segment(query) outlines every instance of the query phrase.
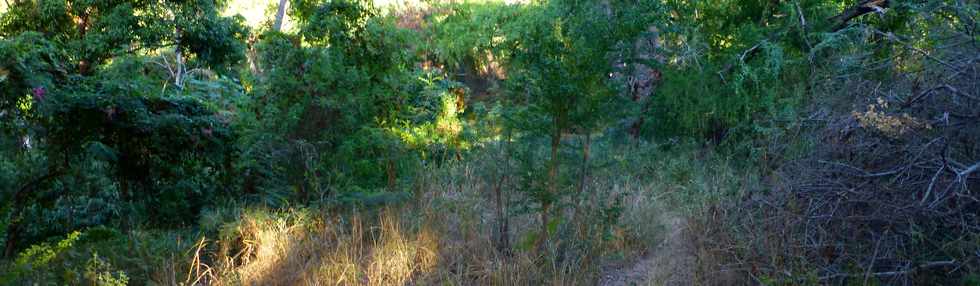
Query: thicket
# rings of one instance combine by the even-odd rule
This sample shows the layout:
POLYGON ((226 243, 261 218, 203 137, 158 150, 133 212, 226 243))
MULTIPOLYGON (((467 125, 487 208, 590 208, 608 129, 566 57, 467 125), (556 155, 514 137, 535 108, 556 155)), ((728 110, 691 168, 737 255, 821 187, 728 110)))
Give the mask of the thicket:
POLYGON ((244 46, 240 41, 247 31, 236 19, 217 16, 213 2, 114 3, 102 1, 71 3, 60 1, 15 1, 0 20, 0 67, 2 92, 0 111, 3 139, 2 158, 10 184, 3 193, 5 256, 10 257, 31 243, 68 230, 109 224, 128 228, 146 224, 158 226, 177 225, 196 218, 196 213, 223 192, 237 151, 230 147, 237 139, 229 118, 222 116, 206 98, 216 98, 235 93, 231 79, 211 70, 187 69, 188 65, 212 66, 216 70, 227 69, 241 60, 244 46), (155 55, 135 56, 149 50, 161 51, 155 55))
POLYGON ((224 16, 225 0, 160 1, 14 0, 5 4, 0 23, 0 235, 4 246, 0 283, 127 284, 409 284, 585 284, 597 282, 603 265, 649 255, 668 228, 683 228, 691 246, 671 251, 695 259, 683 262, 686 281, 705 284, 966 283, 977 273, 977 123, 977 4, 963 1, 634 1, 630 0, 425 3, 413 8, 389 9, 362 0, 270 1, 269 12, 287 3, 288 29, 269 23, 247 28, 242 16, 224 16))
POLYGON ((814 102, 788 132, 768 139, 768 146, 787 146, 786 142, 797 142, 807 151, 792 157, 772 158, 771 187, 743 194, 740 200, 724 203, 702 212, 707 217, 694 225, 704 233, 697 246, 704 250, 702 259, 720 261, 703 269, 705 276, 721 269, 744 272, 744 283, 789 285, 802 284, 972 285, 976 283, 978 207, 976 179, 978 126, 976 114, 978 52, 975 16, 980 6, 955 0, 912 3, 892 3, 889 10, 871 21, 850 26, 835 24, 833 32, 815 34, 807 58, 812 64, 809 83, 814 102), (787 137, 802 135, 797 141, 787 137))

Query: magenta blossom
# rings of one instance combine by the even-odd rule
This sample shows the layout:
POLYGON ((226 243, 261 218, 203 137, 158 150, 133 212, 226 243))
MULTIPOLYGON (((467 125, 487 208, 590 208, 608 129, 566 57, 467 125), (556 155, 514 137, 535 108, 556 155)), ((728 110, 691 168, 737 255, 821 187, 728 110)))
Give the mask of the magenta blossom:
POLYGON ((43 101, 45 96, 46 90, 43 86, 39 87, 36 87, 32 89, 33 94, 36 100, 39 101, 43 101))

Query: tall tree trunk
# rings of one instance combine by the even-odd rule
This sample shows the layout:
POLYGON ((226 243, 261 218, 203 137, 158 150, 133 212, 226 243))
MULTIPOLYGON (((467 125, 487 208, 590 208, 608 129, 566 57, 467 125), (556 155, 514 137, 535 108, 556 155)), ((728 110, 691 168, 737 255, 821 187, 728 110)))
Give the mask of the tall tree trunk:
POLYGON ((288 0, 279 0, 279 3, 275 19, 274 25, 273 27, 274 31, 280 31, 284 20, 286 9, 287 4, 288 6, 288 0))
POLYGON ((546 196, 542 201, 541 217, 542 225, 541 236, 538 241, 538 248, 540 249, 544 242, 549 236, 549 225, 551 224, 549 215, 553 197, 558 193, 559 161, 559 150, 562 136, 561 121, 561 116, 555 116, 553 120, 553 132, 551 136, 551 155, 549 169, 548 173, 549 179, 546 196))
POLYGON ((511 255, 510 237, 509 230, 509 220, 506 214, 506 207, 505 205, 508 200, 505 196, 502 188, 507 179, 507 173, 510 161, 507 151, 512 138, 511 128, 505 129, 504 143, 498 145, 500 149, 499 157, 503 165, 497 165, 497 172, 499 179, 494 189, 495 210, 497 222, 496 243, 496 248, 498 252, 507 256, 511 255))

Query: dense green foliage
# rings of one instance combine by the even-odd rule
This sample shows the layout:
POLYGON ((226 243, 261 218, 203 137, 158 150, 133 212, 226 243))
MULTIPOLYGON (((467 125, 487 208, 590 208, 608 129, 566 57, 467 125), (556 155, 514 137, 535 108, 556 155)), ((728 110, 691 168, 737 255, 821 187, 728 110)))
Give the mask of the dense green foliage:
MULTIPOLYGON (((977 50, 976 5, 947 0, 886 3, 872 9, 868 1, 802 1, 724 0, 715 1, 547 0, 510 4, 498 2, 424 3, 417 10, 377 7, 369 0, 287 0, 290 29, 246 26, 242 16, 224 16, 226 0, 12 0, 0 16, 0 240, 4 245, 0 284, 178 284, 175 267, 188 260, 201 284, 202 259, 231 269, 247 266, 252 243, 267 238, 247 236, 258 228, 234 220, 262 215, 240 210, 254 207, 340 215, 336 221, 288 217, 278 222, 310 227, 301 245, 324 238, 318 223, 358 228, 357 216, 392 206, 415 211, 419 220, 437 218, 420 205, 446 207, 447 212, 467 216, 466 198, 440 201, 432 188, 463 189, 458 179, 480 173, 474 196, 492 206, 475 217, 494 227, 485 237, 467 239, 492 241, 495 259, 522 259, 555 268, 593 267, 629 244, 648 250, 648 233, 625 226, 627 207, 620 183, 661 184, 677 205, 698 206, 684 215, 718 218, 717 207, 745 208, 744 218, 764 214, 750 201, 764 198, 779 202, 778 211, 795 214, 814 200, 809 187, 783 182, 795 179, 846 186, 846 174, 812 174, 794 169, 806 163, 831 161, 872 170, 883 165, 876 145, 896 149, 943 141, 945 155, 892 172, 911 179, 913 169, 942 162, 927 189, 947 181, 966 197, 976 192, 974 129, 950 127, 950 109, 957 126, 971 126, 976 89, 959 78, 976 73, 976 60, 956 59, 977 50), (700 166, 653 157, 661 152, 694 153, 718 168, 700 166), (841 150, 869 150, 868 154, 820 151, 830 140, 819 132, 840 133, 841 150), (935 90, 948 90, 961 99, 934 102, 927 99, 935 90), (877 105, 866 112, 856 89, 875 95, 877 105), (882 129, 851 140, 852 129, 882 129), (221 245, 210 249, 202 237, 219 237, 221 245), (974 47, 938 52, 954 44, 972 43, 974 47), (846 123, 837 124, 828 114, 844 114, 846 123), (724 170, 725 176, 708 180, 714 170, 724 170), (698 186, 697 180, 731 186, 698 186), (895 87, 865 90, 870 83, 895 87), (526 219, 523 225, 509 226, 516 217, 526 219), (939 86, 921 93, 924 82, 939 86), (855 8, 870 10, 843 18, 855 8), (921 100, 932 108, 911 107, 921 100)), ((815 284, 852 276, 840 261, 816 262, 817 251, 800 246, 802 254, 785 263, 815 284)), ((979 238, 976 228, 956 229, 956 239, 938 237, 950 225, 938 224, 922 239, 950 245, 979 238)), ((795 283, 804 279, 751 264, 751 283, 795 283)), ((753 230, 708 226, 703 231, 754 242, 753 230)), ((731 243, 737 263, 763 263, 764 257, 744 252, 745 244, 731 243)), ((868 273, 879 270, 861 256, 846 265, 868 273)), ((944 210, 956 214, 975 211, 976 203, 961 202, 944 210)), ((978 268, 968 260, 959 265, 953 282, 978 268)), ((975 248, 918 246, 925 249, 967 253, 975 248)), ((972 256, 958 254, 907 257, 963 260, 972 256)), ((871 236, 846 241, 864 252, 871 236)), ((855 183, 851 191, 890 182, 855 183)), ((927 224, 897 225, 898 233, 927 224)), ((392 239, 369 230, 374 239, 392 239)), ((708 223, 695 216, 690 224, 708 223)), ((568 270, 547 270, 555 276, 568 270)))
POLYGON ((327 3, 301 15, 310 17, 299 19, 301 28, 298 34, 266 33, 259 45, 260 70, 252 82, 253 101, 248 103, 250 136, 244 147, 253 159, 264 158, 268 160, 248 161, 244 167, 250 175, 254 172, 256 180, 248 183, 264 189, 281 187, 283 180, 294 190, 285 190, 285 194, 297 194, 303 201, 332 195, 371 192, 386 187, 393 190, 400 179, 409 178, 422 160, 434 160, 442 157, 437 153, 455 150, 460 127, 456 117, 462 110, 455 106, 461 87, 440 72, 418 68, 417 54, 411 44, 417 35, 408 30, 395 27, 391 19, 377 16, 371 5, 340 1, 327 3))
POLYGON ((233 20, 218 17, 214 11, 216 3, 118 3, 101 1, 77 3, 69 7, 58 1, 17 1, 3 17, 0 71, 4 72, 2 106, 5 164, 14 164, 13 186, 3 193, 9 226, 5 234, 8 255, 22 243, 73 228, 110 223, 122 217, 129 217, 128 224, 177 224, 194 218, 201 207, 214 201, 235 155, 229 144, 236 140, 228 119, 221 116, 203 98, 234 92, 234 87, 223 83, 219 74, 201 73, 197 76, 210 82, 181 78, 188 75, 181 53, 189 53, 192 62, 227 67, 241 58, 242 45, 237 43, 245 30, 233 20), (90 209, 95 212, 78 221, 73 214, 53 205, 86 205, 91 199, 111 207, 90 209), (132 57, 139 50, 155 49, 170 42, 179 42, 174 64, 167 60, 171 55, 164 53, 157 56, 132 57), (202 47, 199 41, 218 36, 226 38, 216 40, 229 43, 223 51, 202 47), (210 27, 218 30, 195 30, 212 35, 194 35, 181 28, 185 25, 210 27), (134 14, 149 16, 159 14, 159 18, 138 19, 134 14), (193 12, 200 8, 210 9, 210 15, 193 12), (183 13, 185 18, 167 16, 183 13))

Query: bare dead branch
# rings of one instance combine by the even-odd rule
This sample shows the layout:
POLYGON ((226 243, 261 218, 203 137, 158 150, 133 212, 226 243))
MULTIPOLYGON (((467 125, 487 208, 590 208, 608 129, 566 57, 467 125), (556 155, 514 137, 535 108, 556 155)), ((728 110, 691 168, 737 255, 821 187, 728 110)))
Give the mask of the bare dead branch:
POLYGON ((852 6, 836 16, 829 19, 833 22, 836 23, 833 28, 832 31, 836 32, 846 27, 851 20, 872 12, 883 14, 889 4, 889 0, 863 0, 856 5, 852 6))

